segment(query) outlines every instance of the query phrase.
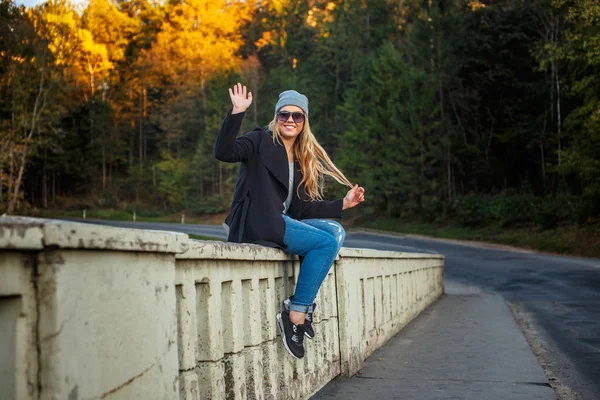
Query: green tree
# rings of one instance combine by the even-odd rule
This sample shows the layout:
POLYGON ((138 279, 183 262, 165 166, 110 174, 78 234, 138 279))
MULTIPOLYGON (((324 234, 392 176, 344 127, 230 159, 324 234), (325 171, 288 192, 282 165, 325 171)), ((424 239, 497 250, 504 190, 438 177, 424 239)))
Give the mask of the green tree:
POLYGON ((371 59, 369 66, 363 73, 355 88, 348 91, 341 110, 348 123, 348 130, 339 137, 339 143, 344 149, 337 154, 336 159, 343 171, 355 178, 370 190, 372 204, 380 211, 385 211, 388 216, 397 216, 406 209, 421 210, 425 196, 431 195, 436 184, 434 174, 436 163, 432 151, 439 141, 435 117, 435 85, 431 85, 428 75, 409 66, 392 44, 385 44, 371 59))
POLYGON ((600 78, 600 9, 600 5, 597 1, 589 0, 576 1, 560 0, 553 0, 553 6, 566 12, 565 27, 565 33, 561 48, 561 53, 569 64, 569 73, 571 82, 571 93, 578 101, 572 112, 565 118, 565 123, 572 139, 565 149, 563 171, 567 173, 574 173, 577 178, 574 186, 580 188, 585 200, 585 209, 583 217, 600 216, 600 78))

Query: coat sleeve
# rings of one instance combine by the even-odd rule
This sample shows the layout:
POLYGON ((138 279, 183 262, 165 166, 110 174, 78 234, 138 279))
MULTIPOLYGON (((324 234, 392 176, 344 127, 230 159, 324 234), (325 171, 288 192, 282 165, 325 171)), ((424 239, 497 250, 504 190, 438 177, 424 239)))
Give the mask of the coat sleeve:
POLYGON ((262 140, 261 129, 256 129, 236 139, 236 137, 239 132, 243 118, 245 113, 232 114, 230 109, 216 138, 214 148, 214 155, 217 160, 228 162, 236 162, 245 161, 249 158, 258 153, 258 149, 262 140))
POLYGON ((343 203, 343 198, 337 200, 329 201, 325 200, 319 201, 302 202, 301 205, 300 219, 323 218, 335 218, 339 219, 342 217, 343 203))

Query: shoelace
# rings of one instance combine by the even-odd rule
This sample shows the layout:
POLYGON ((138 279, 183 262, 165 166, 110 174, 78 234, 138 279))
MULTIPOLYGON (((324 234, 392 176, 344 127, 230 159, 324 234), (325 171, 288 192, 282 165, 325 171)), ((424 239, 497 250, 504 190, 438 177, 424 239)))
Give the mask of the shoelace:
POLYGON ((293 332, 294 330, 294 335, 292 335, 291 340, 295 342, 295 343, 299 343, 299 338, 297 334, 297 326, 293 324, 292 323, 293 332))

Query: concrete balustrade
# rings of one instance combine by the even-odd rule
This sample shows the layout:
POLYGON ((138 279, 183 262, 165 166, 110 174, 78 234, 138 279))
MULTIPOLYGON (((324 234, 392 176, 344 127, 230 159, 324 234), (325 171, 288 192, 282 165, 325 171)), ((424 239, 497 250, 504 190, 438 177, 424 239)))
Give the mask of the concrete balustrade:
POLYGON ((192 242, 188 251, 177 256, 176 286, 179 333, 180 390, 182 398, 192 399, 221 398, 241 399, 248 398, 303 398, 325 384, 339 374, 338 329, 334 269, 331 270, 320 291, 318 300, 319 318, 315 320, 315 329, 319 334, 314 341, 306 340, 307 356, 300 361, 290 357, 282 344, 276 324, 275 316, 281 309, 281 304, 293 291, 299 265, 297 258, 276 250, 254 245, 235 245, 218 242, 192 242))
POLYGON ((2 399, 154 398, 178 399, 177 334, 175 311, 175 253, 185 251, 187 244, 186 235, 25 218, 0 218, 0 386, 2 399))
POLYGON ((299 267, 297 257, 262 246, 188 240, 187 235, 26 218, 4 217, 0 219, 0 386, 3 399, 126 399, 133 398, 156 399, 294 399, 307 398, 340 373, 351 375, 360 369, 364 359, 443 293, 443 258, 439 256, 343 248, 318 294, 314 324, 317 337, 305 341, 308 356, 298 361, 287 354, 274 320, 284 298, 292 294, 299 267))

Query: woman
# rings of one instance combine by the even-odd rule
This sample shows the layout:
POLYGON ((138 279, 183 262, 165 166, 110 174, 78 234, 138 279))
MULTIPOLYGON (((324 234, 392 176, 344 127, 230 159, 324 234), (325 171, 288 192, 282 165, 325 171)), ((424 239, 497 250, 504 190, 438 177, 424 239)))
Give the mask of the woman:
POLYGON ((312 339, 314 332, 311 322, 315 305, 313 302, 345 238, 345 232, 340 224, 324 218, 341 218, 342 210, 353 207, 364 200, 364 189, 357 185, 353 186, 335 166, 312 133, 309 124, 308 98, 293 90, 282 92, 275 107, 275 115, 267 129, 258 128, 236 139, 245 112, 252 102, 252 93, 239 83, 228 90, 233 106, 225 119, 216 139, 214 153, 218 160, 228 162, 242 162, 230 212, 225 222, 229 227, 228 242, 253 243, 276 248, 301 256, 302 260, 294 296, 290 298, 290 307, 277 315, 277 321, 285 347, 292 356, 301 359, 304 355, 303 340, 305 336, 312 339), (343 199, 332 201, 322 201, 323 181, 326 174, 351 188, 343 199))

